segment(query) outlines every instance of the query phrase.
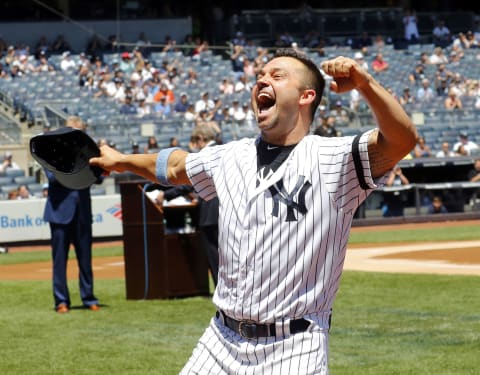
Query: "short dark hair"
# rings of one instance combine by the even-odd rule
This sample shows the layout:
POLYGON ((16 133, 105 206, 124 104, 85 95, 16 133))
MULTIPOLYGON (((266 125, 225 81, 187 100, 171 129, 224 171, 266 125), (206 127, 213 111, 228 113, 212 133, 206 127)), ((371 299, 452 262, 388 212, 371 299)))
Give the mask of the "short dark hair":
POLYGON ((273 58, 284 57, 290 57, 296 59, 304 64, 311 75, 307 79, 311 82, 307 82, 307 84, 312 86, 307 87, 315 90, 316 94, 315 101, 312 103, 311 110, 312 121, 313 120, 316 110, 319 105, 321 101, 325 85, 325 81, 322 74, 317 66, 312 59, 308 57, 305 53, 299 51, 292 48, 283 48, 276 51, 273 58))

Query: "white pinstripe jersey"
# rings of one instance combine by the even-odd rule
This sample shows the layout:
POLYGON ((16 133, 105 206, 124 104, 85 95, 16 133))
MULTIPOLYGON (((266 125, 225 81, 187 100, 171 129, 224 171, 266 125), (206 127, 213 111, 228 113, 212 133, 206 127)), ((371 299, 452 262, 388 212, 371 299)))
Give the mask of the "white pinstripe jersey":
POLYGON ((257 186, 257 152, 255 139, 244 139, 219 146, 205 148, 199 153, 189 155, 186 162, 187 174, 198 193, 206 200, 217 195, 220 201, 219 218, 219 251, 220 259, 219 280, 213 299, 214 304, 228 315, 237 319, 246 319, 262 322, 272 322, 287 318, 291 319, 330 311, 339 285, 351 223, 355 210, 376 186, 371 176, 367 150, 368 133, 361 135, 358 149, 367 187, 363 189, 360 185, 352 154, 353 137, 325 138, 311 135, 304 138, 293 150, 276 172, 257 186))

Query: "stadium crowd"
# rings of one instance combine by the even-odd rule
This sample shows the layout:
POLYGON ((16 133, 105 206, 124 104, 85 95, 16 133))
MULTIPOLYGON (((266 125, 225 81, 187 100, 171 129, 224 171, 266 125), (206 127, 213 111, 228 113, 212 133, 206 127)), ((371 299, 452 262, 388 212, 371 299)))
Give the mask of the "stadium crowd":
MULTIPOLYGON (((390 80, 396 75, 392 39, 379 35, 371 36, 365 33, 356 38, 346 38, 344 43, 336 44, 323 38, 315 31, 308 32, 303 39, 296 39, 287 33, 278 34, 272 46, 263 46, 253 40, 247 39, 240 30, 232 38, 225 49, 212 50, 207 40, 188 35, 180 43, 167 36, 160 47, 151 43, 145 33, 141 33, 133 46, 119 46, 113 37, 105 45, 94 35, 82 51, 73 51, 67 40, 60 34, 52 43, 42 36, 33 48, 26 45, 12 45, 0 38, 0 80, 22 80, 31 75, 63 73, 75 77, 82 92, 94 100, 106 99, 117 104, 118 113, 139 118, 150 116, 162 119, 180 119, 194 125, 207 124, 217 134, 217 142, 221 142, 226 126, 235 139, 247 131, 255 131, 255 120, 249 104, 249 92, 257 74, 276 48, 291 47, 305 50, 319 61, 333 51, 347 53, 366 69, 374 73, 381 82, 383 76, 390 80), (218 71, 213 80, 210 74, 220 61, 229 61, 229 69, 218 71), (186 60, 196 64, 185 64, 186 60)), ((407 57, 410 64, 402 67, 405 79, 389 89, 409 113, 430 108, 455 112, 466 108, 480 110, 480 77, 465 75, 466 55, 473 56, 475 63, 480 61, 480 32, 467 30, 456 35, 450 35, 444 22, 439 22, 432 32, 432 45, 420 45, 417 31, 412 23, 414 15, 405 13, 405 39, 410 45, 419 47, 397 52, 407 57)), ((324 136, 339 136, 350 132, 355 118, 368 109, 354 89, 348 96, 326 95, 317 112, 312 132, 324 136)), ((420 138, 417 146, 408 157, 437 157, 470 155, 478 151, 478 144, 462 131, 456 143, 443 140, 433 144, 431 139, 420 138)), ((133 141, 132 153, 145 147, 133 141)), ((112 140, 104 139, 108 143, 113 144, 112 140)))

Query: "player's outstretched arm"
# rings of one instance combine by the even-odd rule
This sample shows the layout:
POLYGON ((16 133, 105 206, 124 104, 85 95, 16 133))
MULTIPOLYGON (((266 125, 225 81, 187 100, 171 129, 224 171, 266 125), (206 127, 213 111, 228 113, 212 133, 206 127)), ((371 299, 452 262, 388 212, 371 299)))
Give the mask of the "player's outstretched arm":
MULTIPOLYGON (((101 153, 99 157, 90 158, 90 165, 99 166, 107 172, 122 172, 129 171, 141 176, 151 181, 160 182, 157 178, 158 171, 157 166, 157 160, 158 154, 124 154, 108 146, 103 146, 99 149, 101 153)), ((168 181, 172 184, 191 184, 186 174, 185 167, 185 160, 188 153, 182 150, 175 150, 169 154, 166 166, 166 174, 168 181)))
POLYGON ((415 146, 417 139, 416 129, 409 117, 395 98, 384 88, 366 71, 350 58, 340 57, 322 63, 322 68, 325 73, 333 77, 330 87, 332 91, 340 93, 355 89, 359 91, 369 105, 378 123, 378 131, 373 132, 369 140, 369 154, 372 176, 379 177, 394 166, 415 146))

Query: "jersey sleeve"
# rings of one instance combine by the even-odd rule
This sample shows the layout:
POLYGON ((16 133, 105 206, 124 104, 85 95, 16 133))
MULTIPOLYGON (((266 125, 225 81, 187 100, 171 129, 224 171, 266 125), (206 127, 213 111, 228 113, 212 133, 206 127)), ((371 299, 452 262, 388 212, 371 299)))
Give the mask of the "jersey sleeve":
POLYGON ((206 147, 198 153, 191 153, 187 156, 186 163, 186 169, 187 175, 195 190, 203 200, 210 200, 217 196, 213 177, 218 167, 224 152, 224 146, 213 146, 211 147, 206 147))
MULTIPOLYGON (((338 139, 335 144, 335 150, 330 153, 330 155, 320 159, 320 167, 322 171, 323 181, 337 207, 343 210, 353 212, 370 194, 374 189, 383 184, 384 178, 375 179, 372 177, 368 152, 368 138, 371 132, 371 130, 356 137, 347 137, 338 139)), ((335 138, 330 141, 335 143, 335 138)))

